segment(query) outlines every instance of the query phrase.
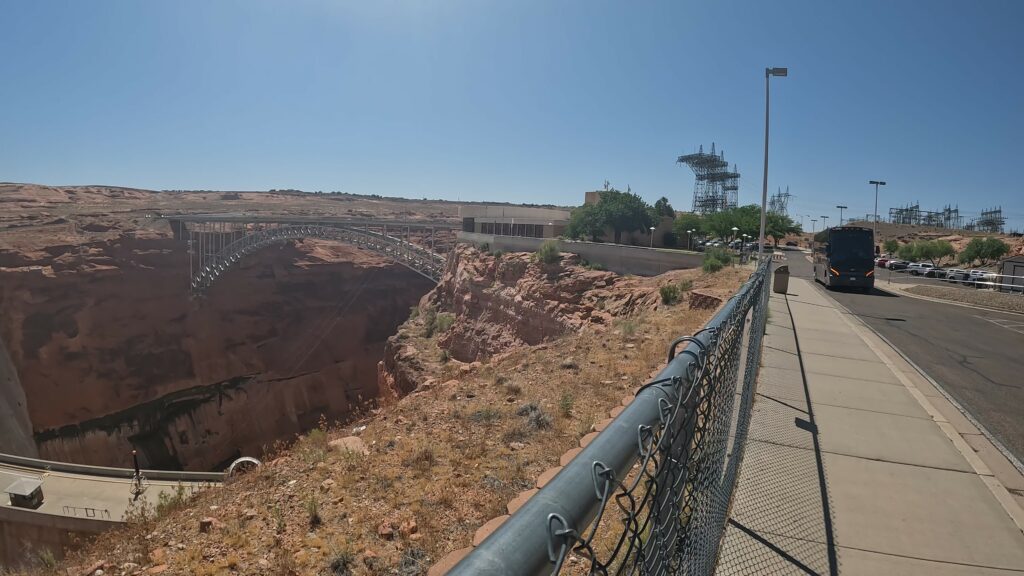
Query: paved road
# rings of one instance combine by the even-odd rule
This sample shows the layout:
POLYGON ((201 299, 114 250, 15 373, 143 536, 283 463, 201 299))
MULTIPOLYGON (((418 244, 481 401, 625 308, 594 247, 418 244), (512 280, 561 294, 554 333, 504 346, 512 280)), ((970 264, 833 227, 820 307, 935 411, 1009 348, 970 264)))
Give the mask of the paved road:
MULTIPOLYGON (((1024 336, 1024 316, 969 308, 890 294, 876 289, 871 295, 844 291, 829 291, 829 295, 875 329, 923 369, 994 435, 1020 460, 1024 461, 1024 336)), ((786 252, 791 275, 813 279, 811 264, 803 252, 786 252)), ((816 288, 826 290, 819 283, 816 288)))
MULTIPOLYGON (((103 520, 114 522, 122 521, 133 499, 131 491, 132 484, 130 479, 52 471, 0 462, 0 507, 7 507, 11 505, 4 490, 18 479, 23 478, 41 480, 45 500, 35 513, 103 520)), ((189 495, 211 484, 191 481, 180 482, 171 480, 146 480, 145 485, 146 489, 140 498, 154 508, 158 503, 160 494, 165 492, 172 496, 180 484, 189 495)))

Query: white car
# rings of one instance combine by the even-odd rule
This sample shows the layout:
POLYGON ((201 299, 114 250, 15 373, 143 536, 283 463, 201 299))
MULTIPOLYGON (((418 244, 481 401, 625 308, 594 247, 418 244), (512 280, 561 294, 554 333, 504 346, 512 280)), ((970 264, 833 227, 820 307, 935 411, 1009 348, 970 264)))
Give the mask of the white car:
POLYGON ((908 265, 907 269, 908 273, 915 276, 924 275, 929 271, 933 269, 934 265, 930 263, 919 263, 915 262, 908 265))

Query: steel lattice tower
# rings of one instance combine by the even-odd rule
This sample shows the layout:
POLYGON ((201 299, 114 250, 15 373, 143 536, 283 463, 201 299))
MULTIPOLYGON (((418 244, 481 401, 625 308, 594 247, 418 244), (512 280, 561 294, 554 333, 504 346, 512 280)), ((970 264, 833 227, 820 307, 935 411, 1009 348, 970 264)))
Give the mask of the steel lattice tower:
POLYGON ((778 192, 772 195, 769 201, 768 211, 777 214, 788 216, 788 202, 791 197, 788 185, 785 193, 783 193, 780 188, 778 192))
POLYGON ((738 203, 738 180, 740 176, 734 165, 732 172, 728 170, 729 166, 724 159, 724 151, 716 154, 714 142, 709 153, 704 153, 702 144, 698 153, 679 156, 676 163, 688 165, 693 171, 695 175, 694 197, 692 211, 699 214, 708 214, 736 207, 738 203))

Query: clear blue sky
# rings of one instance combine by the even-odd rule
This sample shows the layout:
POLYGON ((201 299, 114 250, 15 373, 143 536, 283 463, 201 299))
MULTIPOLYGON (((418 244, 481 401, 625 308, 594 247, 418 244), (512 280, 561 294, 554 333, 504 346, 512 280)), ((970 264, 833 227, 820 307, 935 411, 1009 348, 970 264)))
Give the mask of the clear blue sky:
POLYGON ((610 2, 590 0, 440 1, 334 0, 56 1, 4 0, 0 7, 0 79, 0 180, 57 184, 109 184, 162 189, 252 189, 293 188, 418 197, 576 204, 606 179, 623 190, 627 185, 650 201, 665 194, 679 210, 691 208, 693 175, 674 159, 714 140, 741 172, 740 203, 760 201, 765 66, 789 66, 790 77, 774 80, 770 189, 791 186, 791 213, 838 216, 837 202, 859 215, 872 211, 871 179, 887 179, 879 210, 918 199, 929 209, 953 202, 968 214, 1001 203, 1015 228, 1024 228, 1024 33, 1024 3, 1019 0, 803 2, 610 2))

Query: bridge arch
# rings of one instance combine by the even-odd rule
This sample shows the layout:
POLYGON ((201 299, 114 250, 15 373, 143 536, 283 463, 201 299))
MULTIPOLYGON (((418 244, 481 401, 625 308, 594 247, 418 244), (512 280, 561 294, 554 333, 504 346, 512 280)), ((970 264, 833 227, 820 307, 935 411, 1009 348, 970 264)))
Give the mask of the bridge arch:
POLYGON ((333 225, 312 224, 308 225, 291 225, 263 228, 249 233, 225 246, 215 254, 207 255, 193 272, 190 285, 193 292, 198 293, 210 287, 220 275, 247 255, 273 244, 308 238, 321 238, 337 240, 379 253, 435 282, 439 281, 445 265, 445 256, 441 254, 394 236, 364 228, 345 225, 333 225))

